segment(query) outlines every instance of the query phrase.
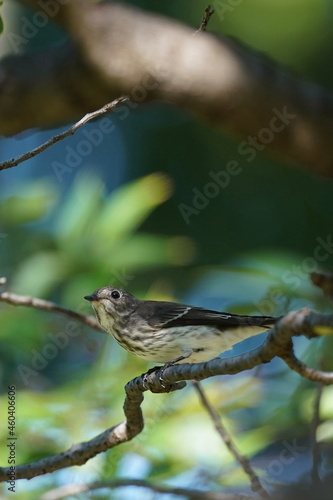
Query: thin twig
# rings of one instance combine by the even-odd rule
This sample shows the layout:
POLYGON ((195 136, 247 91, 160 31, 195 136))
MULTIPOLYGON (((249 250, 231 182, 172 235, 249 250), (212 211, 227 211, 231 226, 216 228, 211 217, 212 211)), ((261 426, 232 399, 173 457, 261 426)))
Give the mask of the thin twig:
POLYGON ((251 497, 242 495, 224 494, 208 491, 196 490, 187 488, 159 486, 150 484, 143 480, 137 479, 119 479, 112 481, 105 481, 88 484, 71 484, 54 489, 42 495, 39 500, 59 500, 85 492, 103 488, 112 489, 122 487, 135 486, 140 488, 144 488, 156 493, 169 494, 182 496, 192 500, 255 500, 251 497))
POLYGON ((312 480, 314 485, 319 486, 321 482, 319 471, 322 460, 321 453, 320 445, 317 440, 317 430, 321 422, 320 415, 320 404, 323 391, 323 384, 318 383, 316 389, 314 402, 313 407, 313 415, 311 423, 310 430, 312 445, 312 467, 311 474, 312 480))
POLYGON ((193 381, 194 387, 198 393, 202 404, 206 409, 210 416, 218 433, 231 453, 247 475, 249 477, 252 491, 259 494, 262 499, 266 500, 272 498, 263 487, 258 477, 251 466, 249 459, 238 451, 229 433, 226 429, 219 415, 209 402, 201 386, 197 381, 193 381))
POLYGON ((210 19, 213 14, 214 14, 215 10, 213 9, 211 9, 211 5, 208 5, 205 9, 203 18, 202 19, 201 24, 199 28, 195 33, 196 34, 200 32, 206 31, 207 26, 210 19))
POLYGON ((56 143, 72 135, 81 127, 90 121, 105 114, 114 109, 120 104, 129 100, 129 96, 121 96, 97 110, 87 114, 72 126, 64 131, 52 137, 48 140, 34 149, 27 152, 17 157, 7 161, 0 163, 0 170, 4 170, 9 168, 14 167, 23 162, 36 156, 41 153, 48 148, 52 146, 56 143))
POLYGON ((84 315, 58 305, 52 302, 42 299, 29 296, 20 295, 8 292, 0 292, 0 302, 8 303, 15 306, 25 306, 43 310, 45 311, 57 313, 70 318, 76 320, 104 333, 106 333, 102 329, 97 321, 93 316, 89 315, 84 315))

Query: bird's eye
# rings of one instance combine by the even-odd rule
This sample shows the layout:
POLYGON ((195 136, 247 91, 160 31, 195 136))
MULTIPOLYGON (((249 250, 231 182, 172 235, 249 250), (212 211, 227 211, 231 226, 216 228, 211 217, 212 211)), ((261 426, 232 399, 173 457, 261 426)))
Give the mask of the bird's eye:
POLYGON ((115 291, 117 290, 113 291, 111 294, 111 297, 114 299, 119 299, 121 295, 120 295, 119 291, 115 291))

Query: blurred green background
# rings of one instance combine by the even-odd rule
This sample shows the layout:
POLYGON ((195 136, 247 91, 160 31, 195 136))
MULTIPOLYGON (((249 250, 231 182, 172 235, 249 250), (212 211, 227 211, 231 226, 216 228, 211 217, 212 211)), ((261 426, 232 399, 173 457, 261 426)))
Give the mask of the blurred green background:
MULTIPOLYGON (((1 173, 0 194, 0 234, 1 274, 8 278, 8 290, 48 299, 81 312, 92 313, 82 297, 98 287, 111 284, 125 288, 140 298, 167 299, 239 313, 283 314, 302 305, 329 312, 331 306, 309 282, 308 272, 332 268, 332 253, 328 245, 332 229, 332 181, 289 166, 264 151, 249 164, 237 151, 240 140, 224 137, 194 117, 165 104, 153 103, 132 108, 124 121, 118 113, 109 116, 116 129, 86 150, 83 146, 101 125, 97 120, 29 162, 1 173), (239 162, 239 172, 200 209, 193 205, 197 192, 204 193, 213 173, 225 171, 229 161, 239 162), (65 170, 60 168, 74 151, 80 158, 65 170), (185 206, 197 209, 186 220, 180 208, 185 206), (320 246, 322 258, 318 262, 316 250, 320 246)), ((1 406, 6 411, 8 384, 17 386, 17 463, 24 463, 66 449, 123 420, 124 383, 147 369, 148 365, 122 350, 112 339, 81 325, 65 347, 58 347, 54 339, 62 336, 69 322, 65 318, 35 310, 0 304, 1 406)), ((133 441, 90 460, 86 465, 17 483, 17 497, 29 500, 48 489, 71 483, 126 477, 146 478, 175 485, 249 492, 247 479, 220 442, 189 383, 185 390, 169 395, 146 394, 143 406, 146 429, 133 441)), ((310 425, 316 387, 285 368, 282 362, 278 361, 238 376, 219 377, 203 382, 210 399, 223 416, 241 451, 250 457, 269 490, 277 484, 301 480, 308 482, 311 463, 310 425), (279 458, 285 449, 292 459, 287 467, 279 458), (295 439, 303 452, 289 451, 295 439)), ((295 74, 330 88, 332 84, 332 2, 247 0, 242 2, 217 1, 208 30, 229 35, 288 66, 295 74)), ((145 9, 156 11, 198 29, 206 2, 131 2, 145 9)), ((324 389, 318 434, 324 454, 323 471, 331 471, 333 424, 332 388, 324 389)), ((39 145, 61 129, 26 132, 0 142, 0 162, 39 145)), ((297 352, 312 365, 332 369, 331 339, 309 341, 297 340, 297 352)), ((2 56, 11 52, 8 31, 20 33, 23 19, 32 13, 13 2, 3 10, 5 31, 0 40, 2 56)), ((30 50, 61 41, 66 35, 50 23, 21 49, 30 50)), ((88 498, 163 498, 137 489, 123 489, 110 493, 93 493, 88 498)), ((260 344, 263 336, 244 342, 233 350, 237 354, 260 344)), ((7 435, 7 425, 3 410, 0 426, 4 440, 7 435)), ((7 465, 7 450, 0 448, 1 467, 7 465)))

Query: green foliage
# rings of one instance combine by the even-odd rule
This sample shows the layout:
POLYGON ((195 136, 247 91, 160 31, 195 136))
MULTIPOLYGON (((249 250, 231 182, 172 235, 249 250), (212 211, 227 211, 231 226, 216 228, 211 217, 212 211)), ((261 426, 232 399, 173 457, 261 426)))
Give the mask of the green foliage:
POLYGON ((54 188, 50 184, 43 181, 39 181, 32 184, 25 185, 24 194, 23 196, 12 196, 0 202, 0 209, 2 214, 1 218, 4 225, 24 224, 30 222, 40 219, 52 208, 53 208, 57 200, 57 194, 54 188))
POLYGON ((60 287, 66 298, 66 287, 71 287, 68 296, 69 301, 76 305, 84 290, 94 289, 99 281, 122 285, 121 280, 124 274, 133 279, 146 270, 156 267, 166 267, 189 263, 194 258, 193 245, 190 239, 138 232, 140 226, 153 210, 166 200, 171 194, 170 180, 163 174, 152 174, 120 188, 105 198, 103 185, 100 180, 83 172, 77 176, 72 188, 61 203, 61 209, 52 214, 51 209, 57 196, 53 187, 51 194, 49 185, 37 183, 25 187, 26 194, 24 198, 10 198, 3 201, 4 222, 8 228, 34 220, 48 213, 53 222, 49 224, 47 233, 36 226, 34 238, 40 242, 32 246, 31 251, 25 251, 25 259, 21 261, 11 279, 16 291, 43 296, 50 294, 55 287, 60 287))

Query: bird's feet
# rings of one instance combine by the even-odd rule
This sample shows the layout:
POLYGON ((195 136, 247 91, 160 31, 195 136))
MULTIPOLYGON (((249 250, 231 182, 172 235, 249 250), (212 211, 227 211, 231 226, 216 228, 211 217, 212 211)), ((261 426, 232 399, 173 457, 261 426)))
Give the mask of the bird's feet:
POLYGON ((143 380, 143 385, 146 390, 149 390, 148 377, 151 373, 158 372, 158 378, 161 385, 165 390, 167 386, 164 384, 163 375, 164 371, 169 367, 175 364, 176 360, 174 360, 168 362, 161 366, 157 366, 153 367, 146 372, 146 373, 142 374, 143 380))
POLYGON ((149 388, 147 379, 149 375, 150 374, 154 372, 159 371, 159 375, 158 375, 161 386, 165 389, 168 387, 164 384, 163 378, 163 374, 166 369, 174 365, 180 361, 182 361, 190 356, 193 350, 189 350, 183 353, 184 354, 177 358, 167 362, 162 366, 156 366, 150 369, 144 374, 143 375, 143 385, 146 390, 150 389, 149 388))
POLYGON ((159 366, 155 366, 151 368, 146 372, 147 373, 142 374, 142 380, 143 386, 145 390, 149 390, 148 377, 150 374, 160 370, 162 368, 159 366))
POLYGON ((166 387, 164 383, 163 376, 165 370, 171 366, 173 366, 177 361, 178 360, 174 360, 172 361, 166 362, 162 367, 161 366, 158 374, 159 380, 159 381, 164 388, 166 387))

